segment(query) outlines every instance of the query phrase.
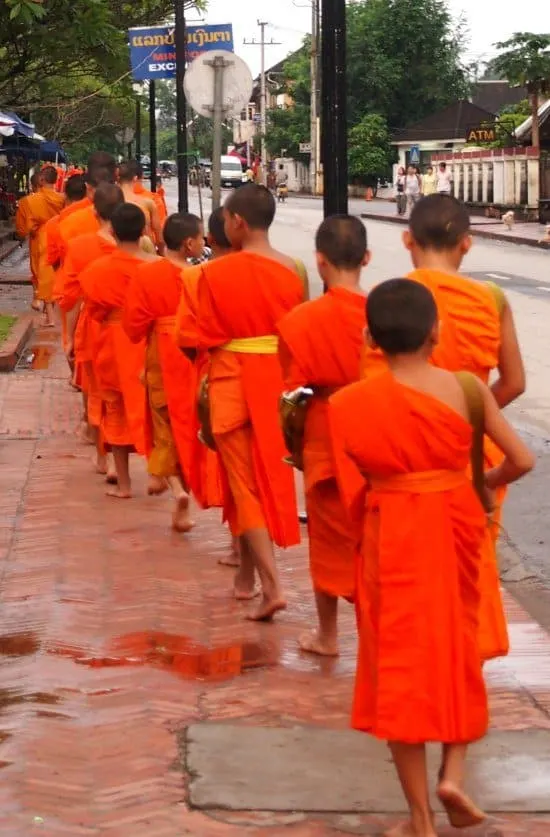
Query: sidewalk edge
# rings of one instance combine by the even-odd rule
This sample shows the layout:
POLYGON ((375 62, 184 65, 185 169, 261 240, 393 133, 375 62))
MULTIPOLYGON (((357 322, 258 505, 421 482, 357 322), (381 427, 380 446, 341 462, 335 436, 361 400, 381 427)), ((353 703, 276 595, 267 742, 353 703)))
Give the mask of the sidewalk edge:
MULTIPOLYGON (((515 236, 484 230, 476 230, 474 225, 472 225, 471 234, 476 237, 507 242, 513 244, 529 246, 539 250, 550 250, 550 242, 539 242, 524 236, 515 236)), ((370 220, 401 225, 407 225, 407 219, 400 217, 375 213, 363 213, 359 216, 365 220, 370 220)))
POLYGON ((30 314, 24 314, 18 316, 10 334, 0 349, 0 373, 12 372, 15 368, 25 346, 29 340, 34 330, 34 316, 30 314))

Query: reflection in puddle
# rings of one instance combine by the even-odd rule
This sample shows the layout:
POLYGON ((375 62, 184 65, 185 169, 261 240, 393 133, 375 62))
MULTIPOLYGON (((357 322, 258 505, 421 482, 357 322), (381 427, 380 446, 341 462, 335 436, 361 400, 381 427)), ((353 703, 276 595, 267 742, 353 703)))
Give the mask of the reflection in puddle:
POLYGON ((28 632, 26 633, 17 633, 0 635, 0 655, 11 657, 17 657, 33 655, 38 651, 39 645, 38 637, 32 633, 28 632))
MULTIPOLYGON (((32 694, 21 689, 11 688, 0 688, 0 712, 5 709, 14 706, 21 705, 27 703, 35 703, 44 706, 60 704, 61 699, 58 695, 51 693, 36 692, 32 694)), ((1 732, 0 734, 0 742, 1 740, 1 732)))
POLYGON ((116 639, 104 655, 89 655, 73 648, 65 647, 56 648, 51 653, 72 658, 76 663, 93 668, 99 668, 138 665, 147 665, 172 671, 183 677, 194 679, 229 679, 253 668, 275 665, 279 657, 279 650, 275 642, 246 642, 215 648, 209 648, 195 643, 186 637, 157 632, 133 633, 116 639))
POLYGON ((44 370, 49 368, 50 362, 55 350, 54 347, 46 345, 35 345, 27 349, 25 360, 26 364, 30 369, 37 370, 44 370))

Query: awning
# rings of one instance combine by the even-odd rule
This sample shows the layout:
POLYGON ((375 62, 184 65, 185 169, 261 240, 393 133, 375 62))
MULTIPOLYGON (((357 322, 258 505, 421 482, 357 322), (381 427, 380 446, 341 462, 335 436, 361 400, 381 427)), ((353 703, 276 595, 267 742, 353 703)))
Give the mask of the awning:
POLYGON ((12 128, 14 133, 16 133, 28 138, 33 138, 35 131, 33 126, 23 121, 15 113, 8 111, 0 112, 0 126, 5 127, 12 128))
POLYGON ((53 162, 66 163, 67 161, 66 155, 61 145, 56 141, 43 141, 40 145, 40 160, 47 162, 53 162))

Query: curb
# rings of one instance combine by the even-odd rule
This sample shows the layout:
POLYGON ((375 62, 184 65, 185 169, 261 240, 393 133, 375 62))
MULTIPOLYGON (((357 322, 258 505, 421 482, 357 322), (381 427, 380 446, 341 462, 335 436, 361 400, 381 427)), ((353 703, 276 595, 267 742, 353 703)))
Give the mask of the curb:
POLYGON ((6 259, 10 257, 20 246, 20 241, 13 241, 3 250, 0 251, 0 264, 6 259))
POLYGON ((1 347, 0 354, 0 373, 13 372, 22 353, 34 330, 34 316, 30 314, 25 314, 18 317, 8 337, 1 347))
MULTIPOLYGON (((485 230, 476 230, 473 224, 470 231, 473 236, 515 244, 529 246, 539 250, 550 250, 550 242, 539 242, 531 238, 523 236, 512 236, 501 233, 493 232, 485 230)), ((408 225, 407 219, 395 216, 373 213, 361 213, 360 217, 363 219, 402 225, 408 225)))

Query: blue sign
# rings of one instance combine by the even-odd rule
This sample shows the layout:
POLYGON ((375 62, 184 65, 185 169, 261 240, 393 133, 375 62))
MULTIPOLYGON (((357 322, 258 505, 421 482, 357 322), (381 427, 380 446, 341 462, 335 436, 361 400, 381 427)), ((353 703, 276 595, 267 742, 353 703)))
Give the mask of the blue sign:
POLYGON ((410 157, 409 161, 411 165, 418 165, 420 162, 420 148, 417 144, 410 147, 410 157))
MULTIPOLYGON (((130 60, 134 81, 157 80, 174 78, 176 74, 176 56, 174 27, 165 26, 133 28, 129 30, 130 60)), ((234 51, 233 31, 232 24, 222 24, 222 25, 186 26, 186 61, 189 62, 208 51, 221 50, 234 51)))

